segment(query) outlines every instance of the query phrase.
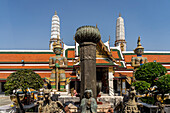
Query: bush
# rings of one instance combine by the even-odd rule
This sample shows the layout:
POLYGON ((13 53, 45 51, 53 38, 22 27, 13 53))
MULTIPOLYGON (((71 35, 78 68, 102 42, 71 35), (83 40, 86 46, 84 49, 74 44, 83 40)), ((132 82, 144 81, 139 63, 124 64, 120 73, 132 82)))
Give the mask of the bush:
POLYGON ((166 68, 161 65, 160 63, 155 62, 149 62, 151 63, 147 63, 143 65, 142 65, 138 68, 137 69, 135 73, 135 76, 136 80, 140 80, 145 81, 151 84, 151 87, 155 85, 156 79, 156 78, 166 74, 167 72, 166 68))
POLYGON ((144 103, 151 104, 155 104, 156 100, 155 101, 154 97, 140 97, 142 98, 138 98, 144 103))
POLYGON ((166 101, 165 99, 163 103, 166 104, 170 104, 170 99, 166 99, 166 101))
POLYGON ((28 88, 32 88, 36 90, 39 90, 37 89, 42 88, 44 83, 42 79, 38 74, 31 70, 19 70, 11 74, 10 75, 7 79, 5 85, 5 89, 6 89, 5 93, 8 94, 13 94, 13 90, 21 89, 24 93, 28 92, 25 90, 28 88))
POLYGON ((144 94, 148 92, 147 90, 150 88, 150 84, 145 81, 135 81, 137 82, 133 82, 132 85, 136 87, 135 88, 137 91, 138 92, 141 94, 144 94))

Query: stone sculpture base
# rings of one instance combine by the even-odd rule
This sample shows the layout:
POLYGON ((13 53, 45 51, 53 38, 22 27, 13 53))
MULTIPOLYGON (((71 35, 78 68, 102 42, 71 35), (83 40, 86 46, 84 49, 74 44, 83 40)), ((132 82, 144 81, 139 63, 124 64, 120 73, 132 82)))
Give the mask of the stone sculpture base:
POLYGON ((132 105, 133 106, 127 105, 125 108, 124 112, 127 113, 140 113, 140 112, 137 107, 138 106, 132 105))

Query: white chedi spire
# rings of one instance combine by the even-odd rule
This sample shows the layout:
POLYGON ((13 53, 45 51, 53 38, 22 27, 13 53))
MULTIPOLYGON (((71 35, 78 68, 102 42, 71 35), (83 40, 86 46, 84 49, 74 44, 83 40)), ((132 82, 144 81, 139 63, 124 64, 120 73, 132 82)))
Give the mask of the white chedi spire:
POLYGON ((121 16, 121 15, 120 13, 118 19, 117 17, 116 30, 116 37, 115 46, 119 46, 124 48, 121 48, 121 50, 126 51, 126 47, 125 34, 124 21, 124 20, 121 16), (123 43, 123 47, 122 45, 123 43))
POLYGON ((51 32, 51 36, 50 40, 49 49, 52 50, 53 48, 53 46, 52 46, 54 42, 55 41, 60 40, 60 20, 58 16, 56 10, 55 13, 53 17, 52 18, 51 32))
POLYGON ((51 32, 51 38, 58 38, 59 37, 60 39, 60 20, 58 16, 57 17, 57 13, 55 10, 55 14, 52 18, 51 32))

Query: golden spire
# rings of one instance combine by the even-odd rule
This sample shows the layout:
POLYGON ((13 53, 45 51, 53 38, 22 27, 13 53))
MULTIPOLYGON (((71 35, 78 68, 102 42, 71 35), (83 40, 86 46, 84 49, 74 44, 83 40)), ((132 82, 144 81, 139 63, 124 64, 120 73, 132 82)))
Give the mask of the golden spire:
POLYGON ((57 12, 55 10, 55 15, 57 15, 57 12))
POLYGON ((109 40, 107 41, 110 41, 110 34, 109 36, 109 40))
POLYGON ((140 35, 138 38, 138 43, 137 41, 138 46, 141 46, 140 40, 141 42, 140 35))
POLYGON ((134 51, 134 53, 138 55, 142 55, 144 50, 144 46, 143 48, 140 41, 141 41, 141 40, 139 35, 137 43, 137 47, 134 51), (141 51, 139 52, 138 50, 142 50, 142 53, 141 51))
POLYGON ((121 17, 121 13, 119 13, 119 17, 121 17))
POLYGON ((140 49, 144 49, 142 46, 140 40, 141 42, 140 35, 138 38, 137 44, 137 48, 134 50, 140 49))
POLYGON ((96 28, 98 28, 97 25, 96 23, 96 28))

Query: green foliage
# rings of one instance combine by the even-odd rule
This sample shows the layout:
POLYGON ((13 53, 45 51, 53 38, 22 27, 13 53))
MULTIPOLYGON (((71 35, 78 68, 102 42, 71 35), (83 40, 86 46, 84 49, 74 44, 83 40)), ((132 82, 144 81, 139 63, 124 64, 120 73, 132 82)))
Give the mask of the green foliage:
POLYGON ((5 93, 8 94, 12 94, 13 92, 13 90, 22 89, 23 93, 24 91, 25 93, 27 88, 32 88, 36 90, 39 90, 37 89, 42 88, 44 83, 42 79, 38 74, 31 70, 19 70, 13 73, 8 77, 6 82, 5 85, 5 89, 6 89, 5 93))
POLYGON ((159 79, 156 81, 157 90, 160 91, 158 92, 162 94, 169 93, 170 93, 170 74, 166 74, 168 75, 164 75, 157 78, 159 79))
POLYGON ((150 83, 148 83, 145 81, 135 81, 137 82, 133 82, 132 85, 136 87, 135 88, 137 91, 138 92, 141 94, 143 94, 147 92, 148 90, 149 87, 150 89, 150 83))
POLYGON ((170 104, 170 99, 166 99, 165 101, 164 99, 164 104, 170 104))
POLYGON ((155 101, 154 97, 141 97, 140 100, 145 103, 151 104, 155 104, 156 100, 155 101))
POLYGON ((142 65, 136 70, 135 75, 136 80, 140 80, 145 81, 151 84, 151 86, 154 86, 156 81, 156 78, 166 74, 167 72, 166 68, 164 67, 160 64, 156 62, 149 62, 151 63, 147 63, 143 65, 142 65))
POLYGON ((34 112, 34 108, 29 108, 31 109, 27 109, 26 112, 34 112))

